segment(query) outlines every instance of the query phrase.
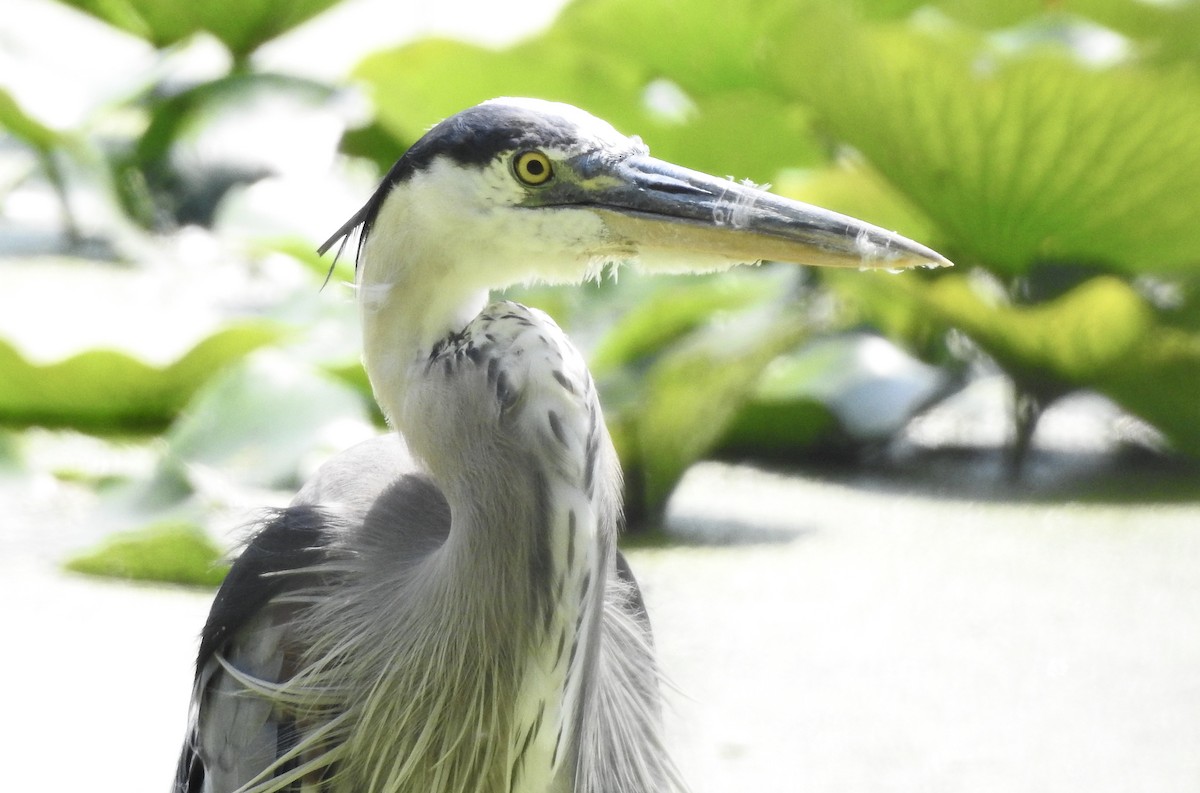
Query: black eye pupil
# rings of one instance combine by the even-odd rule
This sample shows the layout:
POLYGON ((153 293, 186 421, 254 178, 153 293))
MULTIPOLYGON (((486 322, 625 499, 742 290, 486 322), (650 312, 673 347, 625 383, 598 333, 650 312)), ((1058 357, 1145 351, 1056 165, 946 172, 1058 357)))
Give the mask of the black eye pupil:
POLYGON ((534 176, 543 175, 545 167, 543 163, 536 159, 530 159, 525 166, 528 173, 534 176))

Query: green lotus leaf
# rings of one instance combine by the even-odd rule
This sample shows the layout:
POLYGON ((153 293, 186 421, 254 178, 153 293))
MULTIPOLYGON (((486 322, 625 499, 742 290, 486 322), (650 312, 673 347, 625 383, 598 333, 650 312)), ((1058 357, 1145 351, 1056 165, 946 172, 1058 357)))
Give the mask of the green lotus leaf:
POLYGON ((1127 64, 1100 69, 1050 47, 1007 52, 980 36, 956 27, 927 30, 908 25, 854 26, 841 14, 815 15, 791 33, 779 75, 828 130, 863 153, 871 164, 940 228, 954 260, 979 263, 1004 276, 1023 275, 1039 262, 1093 262, 1127 273, 1179 271, 1194 266, 1200 235, 1193 211, 1200 199, 1200 80, 1188 72, 1164 72, 1127 64))
POLYGON ((15 425, 33 424, 110 431, 118 429, 153 429, 165 427, 183 407, 194 392, 224 366, 281 337, 282 331, 273 323, 253 321, 227 327, 202 340, 175 362, 163 367, 153 366, 118 350, 88 350, 59 362, 41 365, 30 362, 12 345, 0 339, 0 422, 15 425))
POLYGON ((763 370, 781 354, 795 347, 809 332, 806 323, 791 312, 779 313, 765 309, 754 310, 712 325, 689 337, 657 359, 645 377, 644 391, 636 422, 638 453, 648 514, 655 514, 688 467, 716 448, 738 411, 754 393, 763 370))
POLYGON ((1060 297, 1035 306, 1016 306, 976 289, 967 275, 948 275, 929 283, 907 278, 837 279, 839 291, 856 296, 869 315, 881 305, 893 312, 910 312, 913 325, 927 332, 931 326, 954 327, 967 334, 1020 384, 1032 392, 1054 396, 1078 389, 1095 389, 1160 429, 1179 451, 1200 456, 1200 337, 1198 330, 1166 321, 1130 284, 1114 276, 1093 277, 1060 297))
POLYGON ((222 552, 199 526, 181 522, 164 522, 109 537, 92 550, 75 556, 66 562, 67 569, 88 575, 209 587, 219 586, 228 570, 222 552))
POLYGON ((219 40, 239 59, 248 55, 264 43, 299 25, 339 2, 341 0, 204 0, 200 2, 178 2, 174 0, 59 0, 65 3, 148 41, 156 47, 163 48, 177 43, 200 31, 208 32, 219 40))

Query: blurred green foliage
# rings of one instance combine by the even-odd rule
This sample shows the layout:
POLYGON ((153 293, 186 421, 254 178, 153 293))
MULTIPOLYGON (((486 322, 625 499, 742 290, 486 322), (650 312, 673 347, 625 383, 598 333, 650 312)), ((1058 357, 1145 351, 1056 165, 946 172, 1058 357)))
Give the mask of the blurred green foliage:
MULTIPOLYGON (((574 103, 647 140, 656 155, 702 170, 775 183, 780 192, 858 216, 928 243, 958 262, 955 271, 903 275, 839 272, 801 275, 772 269, 671 283, 635 278, 602 287, 584 303, 551 291, 527 290, 588 345, 627 473, 632 514, 656 515, 687 465, 720 449, 773 456, 865 442, 842 423, 826 384, 835 365, 810 359, 779 363, 820 332, 871 327, 960 382, 969 362, 945 344, 948 332, 959 331, 1013 380, 1019 404, 1037 406, 1017 423, 1016 450, 1026 449, 1042 408, 1076 389, 1099 391, 1157 428, 1177 452, 1200 457, 1200 223, 1200 4, 1097 0, 931 0, 573 0, 545 32, 502 49, 431 37, 372 54, 345 77, 365 91, 374 111, 364 125, 345 131, 343 152, 385 168, 436 120, 495 95, 531 95, 574 103)), ((166 49, 204 30, 224 44, 232 58, 229 73, 181 89, 135 91, 124 110, 138 110, 141 127, 108 155, 119 204, 142 225, 158 229, 176 181, 171 152, 209 112, 254 93, 289 93, 315 105, 331 102, 337 87, 256 70, 253 54, 262 44, 334 4, 332 0, 181 4, 170 0, 68 3, 166 49)), ((116 352, 99 350, 50 366, 33 366, 10 344, 0 343, 0 421, 98 427, 166 424, 220 367, 216 359, 153 370, 116 352)), ((42 157, 50 182, 61 184, 53 154, 88 130, 56 131, 31 116, 0 87, 0 125, 42 157)), ((352 357, 318 363, 366 396, 367 385, 352 357)), ((233 359, 273 337, 256 334, 254 344, 217 334, 196 349, 225 349, 233 359)), ((318 239, 263 241, 272 251, 310 249, 318 239)), ((224 402, 210 389, 201 415, 220 416, 224 402)), ((297 252, 317 283, 325 265, 297 252)), ((173 437, 206 437, 182 422, 173 437)))
MULTIPOLYGON (((760 179, 784 178, 788 192, 890 226, 934 245, 965 267, 989 272, 1006 299, 987 300, 960 273, 928 278, 827 277, 825 281, 858 309, 857 318, 894 332, 918 354, 938 358, 942 349, 929 341, 953 327, 965 332, 1015 380, 1021 398, 1043 405, 1080 387, 1099 390, 1159 428, 1179 451, 1200 455, 1200 401, 1193 398, 1198 326, 1180 327, 1180 316, 1194 316, 1193 303, 1159 305, 1138 295, 1140 279, 1151 277, 1184 287, 1195 281, 1200 228, 1192 219, 1200 188, 1200 83, 1179 25, 1200 34, 1192 4, 1148 7, 1137 3, 1016 4, 993 2, 895 3, 790 2, 700 3, 593 1, 572 3, 546 33, 502 52, 441 40, 419 42, 368 58, 356 72, 376 99, 377 123, 396 138, 392 150, 415 138, 430 120, 495 94, 533 92, 593 108, 625 129, 639 130, 659 154, 705 170, 739 167, 738 173, 760 179), (670 86, 680 97, 665 111, 654 106, 652 88, 670 86), (447 82, 444 76, 465 64, 461 78, 447 82), (1113 301, 1114 284, 1124 285, 1123 300, 1113 301)), ((645 450, 645 461, 658 459, 658 447, 645 450)))
POLYGON ((341 0, 208 0, 192 3, 180 3, 169 0, 59 0, 93 15, 109 24, 142 38, 158 48, 166 48, 184 41, 199 32, 206 32, 217 38, 229 51, 236 61, 242 62, 262 44, 284 33, 339 2, 341 0))
POLYGON ((34 148, 41 153, 49 153, 62 143, 62 136, 54 130, 38 121, 22 109, 10 92, 0 88, 0 128, 34 148))
POLYGON ((221 552, 200 526, 188 523, 166 522, 152 525, 136 531, 126 532, 110 537, 98 548, 72 558, 65 564, 69 570, 90 575, 136 580, 185 584, 197 586, 216 586, 222 581, 228 569, 221 552))
POLYGON ((60 362, 40 365, 28 361, 11 345, 0 339, 0 370, 4 375, 4 387, 0 391, 0 416, 7 425, 69 426, 93 431, 164 430, 177 417, 200 387, 217 371, 262 346, 280 340, 281 329, 266 322, 245 322, 224 327, 201 341, 179 359, 164 367, 156 367, 120 351, 101 349, 86 351, 60 362))

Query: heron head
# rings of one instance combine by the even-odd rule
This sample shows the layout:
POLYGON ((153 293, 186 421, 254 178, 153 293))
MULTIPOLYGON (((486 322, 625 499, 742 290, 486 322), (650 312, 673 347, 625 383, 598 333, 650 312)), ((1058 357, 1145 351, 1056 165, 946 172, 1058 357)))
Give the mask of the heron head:
POLYGON ((661 272, 704 272, 767 259, 805 264, 887 268, 949 265, 948 261, 932 250, 893 233, 849 217, 774 195, 749 184, 715 177, 652 158, 640 139, 619 134, 611 125, 573 106, 532 99, 496 99, 462 111, 436 125, 401 157, 367 205, 325 247, 360 226, 360 281, 393 283, 396 269, 423 268, 425 277, 454 282, 467 290, 486 290, 530 281, 577 282, 600 274, 606 265, 627 263, 661 272))

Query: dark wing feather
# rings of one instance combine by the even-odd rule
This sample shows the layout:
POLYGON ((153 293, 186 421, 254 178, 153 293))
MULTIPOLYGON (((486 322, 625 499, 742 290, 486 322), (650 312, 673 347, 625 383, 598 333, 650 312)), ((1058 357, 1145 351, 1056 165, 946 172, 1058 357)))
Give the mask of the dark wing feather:
MULTIPOLYGON (((283 652, 280 646, 286 617, 282 609, 271 604, 282 595, 312 585, 312 575, 295 573, 318 565, 327 555, 328 519, 321 509, 301 504, 277 512, 262 525, 236 561, 217 594, 201 637, 189 730, 177 768, 175 793, 198 793, 212 789, 209 776, 249 772, 235 767, 227 752, 213 751, 211 733, 229 732, 218 740, 230 745, 239 759, 248 755, 246 746, 231 746, 239 742, 278 744, 280 725, 272 723, 270 709, 245 697, 235 705, 227 695, 236 685, 219 664, 218 653, 243 671, 259 676, 277 677, 283 665, 283 652), (213 763, 226 766, 220 770, 209 767, 213 763)), ((256 753, 273 760, 277 745, 259 745, 256 753)))
POLYGON ((247 623, 248 619, 273 599, 298 585, 296 578, 282 573, 313 567, 324 559, 327 534, 322 532, 329 522, 321 509, 310 505, 295 505, 276 512, 252 538, 229 572, 217 594, 202 633, 197 662, 198 668, 208 662, 216 650, 227 642, 229 638, 247 623))
POLYGON ((298 647, 290 629, 299 607, 286 596, 324 586, 319 568, 345 545, 380 552, 366 555, 380 564, 402 564, 411 555, 427 551, 445 538, 450 516, 441 494, 425 477, 415 474, 415 465, 403 442, 394 434, 370 440, 340 454, 320 469, 288 508, 272 513, 249 541, 216 596, 200 640, 188 733, 178 764, 174 787, 175 793, 222 793, 236 789, 268 766, 297 739, 289 722, 279 720, 266 700, 245 695, 241 685, 226 669, 223 662, 260 679, 279 681, 287 677, 298 647))

